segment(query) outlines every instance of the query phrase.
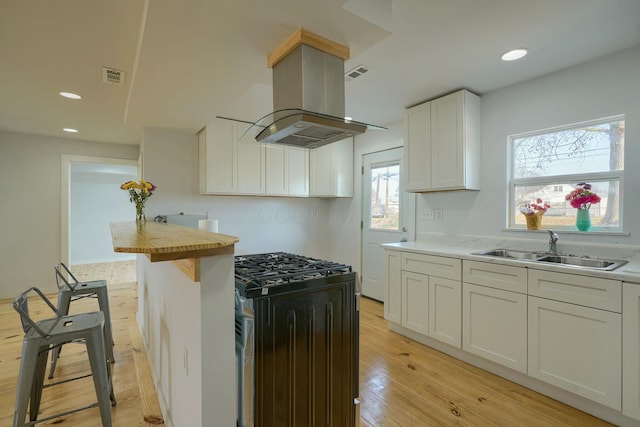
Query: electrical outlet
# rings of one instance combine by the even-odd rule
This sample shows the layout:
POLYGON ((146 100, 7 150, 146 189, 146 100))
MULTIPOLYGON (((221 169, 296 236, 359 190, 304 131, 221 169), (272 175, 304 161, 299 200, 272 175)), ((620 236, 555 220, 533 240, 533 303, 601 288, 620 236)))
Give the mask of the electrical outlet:
POLYGON ((443 217, 444 213, 443 209, 436 209, 435 212, 435 221, 439 222, 443 221, 443 217))
POLYGON ((423 220, 430 221, 434 221, 434 210, 432 209, 425 209, 421 211, 421 219, 423 220))

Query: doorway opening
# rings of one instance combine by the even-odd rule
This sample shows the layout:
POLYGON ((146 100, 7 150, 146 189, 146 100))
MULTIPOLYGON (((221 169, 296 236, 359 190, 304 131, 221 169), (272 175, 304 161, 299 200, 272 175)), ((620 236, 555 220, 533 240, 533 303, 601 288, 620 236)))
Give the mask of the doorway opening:
POLYGON ((62 196, 61 253, 62 261, 71 268, 79 281, 103 279, 118 283, 135 281, 135 255, 115 253, 113 249, 110 230, 110 222, 132 221, 135 217, 135 210, 131 205, 126 194, 120 189, 120 185, 126 181, 138 179, 138 165, 136 161, 119 159, 76 156, 62 156, 62 196))

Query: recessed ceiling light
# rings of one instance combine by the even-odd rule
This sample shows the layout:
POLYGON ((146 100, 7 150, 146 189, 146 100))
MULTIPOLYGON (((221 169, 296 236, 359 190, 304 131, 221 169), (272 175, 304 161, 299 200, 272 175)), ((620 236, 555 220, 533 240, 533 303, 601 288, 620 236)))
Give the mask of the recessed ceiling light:
POLYGON ((77 133, 78 131, 77 129, 71 128, 63 128, 63 131, 70 133, 77 133))
POLYGON ((80 95, 74 93, 68 92, 63 92, 65 91, 59 93, 59 94, 64 97, 70 99, 78 100, 82 98, 80 95))
POLYGON ((502 60, 507 61, 511 61, 519 59, 523 57, 527 54, 527 49, 521 48, 517 49, 515 49, 507 52, 502 55, 502 60))

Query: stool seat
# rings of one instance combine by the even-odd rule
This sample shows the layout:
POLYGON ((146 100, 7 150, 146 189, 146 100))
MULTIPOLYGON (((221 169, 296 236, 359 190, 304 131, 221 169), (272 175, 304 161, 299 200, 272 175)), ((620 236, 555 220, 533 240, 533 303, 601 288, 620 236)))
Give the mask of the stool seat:
POLYGON ((20 427, 42 422, 75 412, 97 406, 99 407, 103 427, 111 427, 111 415, 109 402, 114 407, 116 403, 109 364, 106 356, 105 339, 105 318, 103 312, 94 312, 62 316, 38 288, 32 287, 15 299, 12 304, 14 309, 20 314, 24 335, 16 395, 13 426, 20 427), (44 380, 48 352, 74 339, 85 343, 97 399, 96 403, 37 420, 43 389, 82 377, 45 385, 44 380), (28 295, 34 291, 49 307, 56 317, 35 321, 30 317, 28 305, 28 295), (29 422, 25 421, 27 409, 29 407, 29 422))
MULTIPOLYGON (((62 315, 68 315, 70 308, 71 302, 88 297, 97 298, 100 311, 104 312, 105 324, 105 342, 107 354, 107 358, 111 363, 115 362, 113 347, 114 346, 110 312, 107 288, 107 284, 105 280, 99 280, 79 282, 70 270, 63 262, 54 267, 57 287, 58 285, 58 302, 57 306, 58 312, 62 315), (70 277, 70 281, 66 276, 70 277)), ((52 351, 49 378, 53 378, 58 358, 62 348, 60 346, 52 351)))

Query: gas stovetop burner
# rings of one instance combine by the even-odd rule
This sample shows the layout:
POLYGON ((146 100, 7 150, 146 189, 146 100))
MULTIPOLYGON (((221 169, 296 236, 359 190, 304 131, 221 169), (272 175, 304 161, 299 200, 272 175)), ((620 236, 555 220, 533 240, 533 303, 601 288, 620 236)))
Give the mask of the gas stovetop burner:
MULTIPOLYGON (((296 286, 301 287, 313 285, 314 281, 325 281, 332 277, 336 277, 351 273, 351 266, 329 261, 282 252, 248 255, 240 255, 235 257, 235 268, 236 286, 242 294, 251 293, 265 295, 271 292, 266 288, 296 286)), ((287 291, 283 287, 280 291, 287 291)))

